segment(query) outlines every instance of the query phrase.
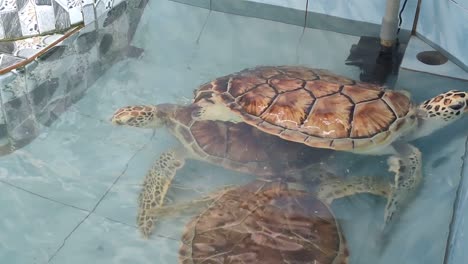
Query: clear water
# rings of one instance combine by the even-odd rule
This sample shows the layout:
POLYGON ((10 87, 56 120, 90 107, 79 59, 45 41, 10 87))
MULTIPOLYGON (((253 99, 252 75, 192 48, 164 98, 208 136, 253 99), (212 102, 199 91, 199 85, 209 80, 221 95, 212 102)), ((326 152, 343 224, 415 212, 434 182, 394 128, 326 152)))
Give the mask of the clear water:
MULTIPOLYGON (((358 42, 358 37, 310 29, 268 21, 215 12, 168 1, 155 1, 148 4, 134 44, 146 50, 144 57, 138 60, 129 60, 118 63, 89 90, 86 96, 49 127, 32 143, 10 155, 0 158, 0 206, 2 213, 0 224, 0 263, 53 263, 57 264, 88 263, 177 263, 179 238, 188 217, 172 217, 161 221, 151 240, 142 240, 135 226, 137 198, 143 176, 160 153, 177 144, 174 138, 163 129, 155 132, 147 130, 112 127, 108 120, 115 109, 128 104, 185 103, 189 101, 196 86, 221 75, 258 65, 300 64, 328 69, 358 79, 359 69, 344 65, 350 46, 358 42)), ((452 127, 415 142, 424 154, 424 183, 414 201, 401 216, 386 250, 379 255, 374 240, 381 222, 385 201, 368 195, 359 195, 335 201, 333 207, 342 224, 349 243, 352 263, 368 264, 383 263, 442 263, 455 194, 460 176, 466 138, 467 124, 460 122, 452 127)), ((200 162, 189 161, 178 174, 171 195, 175 201, 194 198, 226 184, 248 183, 253 177, 229 171, 200 162)), ((415 101, 420 101, 458 84, 413 73, 399 78, 397 84, 413 92, 415 101)), ((347 174, 388 176, 385 157, 359 157, 342 153, 342 168, 335 169, 347 174)))

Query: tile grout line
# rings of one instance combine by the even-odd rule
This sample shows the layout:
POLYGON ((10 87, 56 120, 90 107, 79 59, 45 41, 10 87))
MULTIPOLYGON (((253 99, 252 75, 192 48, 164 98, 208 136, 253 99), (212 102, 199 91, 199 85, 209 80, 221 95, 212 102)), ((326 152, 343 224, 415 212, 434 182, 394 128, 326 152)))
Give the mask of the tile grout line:
MULTIPOLYGON (((137 227, 136 225, 132 225, 115 219, 108 217, 100 215, 102 217, 110 221, 124 225, 130 227, 137 229, 137 227)), ((168 239, 176 241, 180 241, 180 239, 178 239, 168 236, 159 234, 155 234, 153 235, 162 238, 168 239)))
MULTIPOLYGON (((61 250, 65 245, 67 241, 76 230, 88 219, 90 215, 94 213, 94 212, 107 195, 110 191, 120 179, 126 172, 128 168, 130 162, 134 159, 137 154, 145 148, 149 143, 148 141, 147 143, 137 150, 128 161, 125 166, 122 172, 113 182, 108 188, 104 194, 101 197, 92 209, 73 229, 64 239, 62 243, 56 251, 52 254, 47 263, 50 263, 61 250)), ((150 137, 150 142, 154 135, 156 134, 152 133, 154 134, 150 137)))
POLYGON ((90 212, 89 210, 82 208, 69 204, 62 202, 34 192, 21 187, 11 183, 4 180, 0 180, 0 183, 2 183, 6 185, 21 191, 23 191, 30 194, 34 196, 36 196, 49 201, 52 202, 63 205, 64 206, 76 209, 81 211, 90 212))
MULTIPOLYGON (((27 193, 31 195, 39 197, 45 200, 75 209, 86 212, 91 212, 90 210, 86 209, 70 204, 45 196, 14 184, 4 180, 0 179, 0 183, 2 183, 10 187, 27 193)), ((86 118, 93 119, 103 123, 106 121, 98 118, 95 118, 90 115, 77 112, 76 113, 86 118)), ((135 154, 130 158, 129 162, 133 159, 136 154, 144 148, 146 147, 146 143, 142 148, 138 149, 135 154)), ((150 139, 153 138, 154 134, 153 135, 150 139)), ((124 171, 128 168, 125 168, 124 170, 124 171)))
POLYGON ((205 20, 196 40, 197 47, 198 45, 199 47, 199 42, 201 38, 202 34, 203 33, 205 29, 211 14, 212 10, 210 9, 208 12, 208 13, 205 20))
POLYGON ((202 26, 195 42, 197 48, 193 50, 187 63, 187 66, 190 68, 194 60, 200 45, 199 43, 203 33, 207 25, 212 12, 211 7, 209 9, 204 22, 202 26))
POLYGON ((296 47, 296 64, 299 64, 299 52, 300 46, 303 40, 307 26, 308 12, 309 0, 306 0, 305 14, 304 19, 304 23, 302 31, 297 44, 296 47))

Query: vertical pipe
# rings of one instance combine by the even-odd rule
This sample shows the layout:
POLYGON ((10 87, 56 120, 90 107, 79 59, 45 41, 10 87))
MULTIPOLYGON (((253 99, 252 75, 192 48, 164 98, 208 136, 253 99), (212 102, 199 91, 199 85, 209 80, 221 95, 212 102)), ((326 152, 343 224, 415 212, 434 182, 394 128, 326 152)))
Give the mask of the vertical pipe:
POLYGON ((397 35, 398 21, 398 15, 400 3, 400 0, 387 0, 385 14, 382 20, 380 35, 380 44, 385 48, 391 48, 395 43, 397 35))

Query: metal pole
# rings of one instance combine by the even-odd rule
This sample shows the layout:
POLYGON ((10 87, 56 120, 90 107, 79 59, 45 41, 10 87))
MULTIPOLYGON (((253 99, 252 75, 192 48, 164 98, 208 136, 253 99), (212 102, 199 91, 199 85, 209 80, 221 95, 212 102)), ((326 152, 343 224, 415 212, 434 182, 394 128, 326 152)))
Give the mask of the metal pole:
POLYGON ((395 43, 397 35, 398 23, 398 15, 400 3, 400 0, 387 0, 385 14, 382 20, 380 35, 380 43, 383 48, 391 48, 395 43))

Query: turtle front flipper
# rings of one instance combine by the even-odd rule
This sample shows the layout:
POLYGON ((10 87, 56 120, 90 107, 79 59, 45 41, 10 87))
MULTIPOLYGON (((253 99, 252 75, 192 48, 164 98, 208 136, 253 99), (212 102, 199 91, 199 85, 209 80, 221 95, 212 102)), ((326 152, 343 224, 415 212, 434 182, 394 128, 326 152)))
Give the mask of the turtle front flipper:
POLYGON ((389 171, 395 173, 394 183, 391 185, 391 189, 385 210, 383 230, 387 229, 395 214, 399 211, 404 204, 408 202, 411 197, 419 186, 422 178, 422 163, 421 152, 415 147, 409 144, 401 143, 394 143, 393 145, 398 154, 397 156, 392 156, 388 159, 389 171))
POLYGON ((150 214, 150 211, 155 208, 162 207, 167 198, 166 195, 177 170, 183 166, 185 158, 181 151, 170 150, 172 151, 163 152, 153 165, 145 177, 138 201, 139 206, 137 218, 137 225, 144 238, 148 238, 153 230, 156 217, 154 214, 150 214))

